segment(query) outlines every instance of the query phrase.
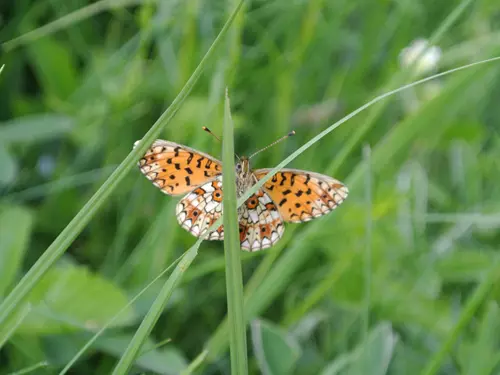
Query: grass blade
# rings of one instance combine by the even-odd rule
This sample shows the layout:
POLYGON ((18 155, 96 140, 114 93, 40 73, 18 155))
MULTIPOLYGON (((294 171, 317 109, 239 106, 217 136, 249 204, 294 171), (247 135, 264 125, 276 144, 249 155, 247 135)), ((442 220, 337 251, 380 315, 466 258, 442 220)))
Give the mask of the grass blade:
POLYGON ((203 362, 207 356, 208 355, 208 351, 204 349, 190 364, 181 374, 182 375, 189 375, 193 373, 203 362))
POLYGON ((365 234, 366 241, 364 259, 364 273, 365 279, 364 294, 365 292, 364 301, 363 326, 364 343, 366 347, 369 332, 370 320, 371 290, 372 254, 372 209, 373 211, 372 202, 372 186, 371 157, 371 149, 369 145, 365 145, 363 149, 363 158, 366 164, 365 192, 366 206, 366 236, 365 234))
POLYGON ((236 181, 234 155, 233 126, 230 111, 230 104, 228 94, 226 88, 225 103, 225 110, 223 140, 223 163, 224 167, 223 180, 223 197, 224 213, 223 217, 224 229, 224 247, 226 270, 226 287, 228 311, 228 318, 230 330, 230 345, 231 367, 232 373, 237 374, 248 374, 247 359, 246 330, 243 309, 243 288, 242 277, 238 218, 236 192, 236 181))
POLYGON ((22 375, 27 374, 34 371, 39 369, 42 368, 50 366, 50 364, 46 361, 41 361, 41 362, 15 372, 8 374, 9 375, 22 375))
POLYGON ((474 293, 465 306, 454 328, 441 347, 433 356, 422 373, 422 375, 432 375, 437 374, 440 369, 441 364, 456 342, 459 336, 468 323, 470 322, 474 315, 493 285, 498 281, 500 270, 500 260, 497 260, 490 269, 481 283, 477 287, 474 293))
POLYGON ((32 309, 30 305, 25 305, 18 315, 13 317, 13 321, 6 323, 1 331, 0 329, 0 350, 4 345, 9 339, 12 335, 21 324, 29 313, 30 313, 32 309))
POLYGON ((127 374, 134 362, 136 358, 140 353, 142 346, 148 337, 161 314, 165 306, 184 273, 198 254, 198 249, 203 239, 200 239, 190 248, 167 280, 156 299, 137 330, 129 345, 123 354, 112 373, 114 375, 127 374))
POLYGON ((60 372, 59 375, 64 375, 71 367, 86 351, 104 332, 108 328, 119 318, 121 314, 125 311, 131 306, 154 284, 170 270, 174 266, 183 258, 185 254, 183 254, 177 259, 168 267, 165 269, 151 281, 143 288, 119 311, 90 338, 85 344, 71 359, 60 372))
POLYGON ((126 175, 135 165, 137 161, 163 129, 172 119, 196 83, 204 68, 230 27, 245 0, 241 0, 213 43, 183 88, 165 112, 159 118, 133 150, 128 155, 117 168, 53 242, 11 292, 2 302, 0 306, 0 325, 9 317, 49 268, 67 249, 74 240, 118 186, 126 175))
POLYGON ((112 10, 121 7, 131 6, 148 2, 153 2, 153 0, 101 0, 70 13, 56 20, 34 30, 28 32, 15 38, 3 43, 3 46, 6 51, 9 51, 20 46, 27 44, 54 33, 60 30, 75 24, 107 10, 112 10))
MULTIPOLYGON (((376 121, 381 115, 389 103, 385 103, 378 106, 371 111, 366 118, 354 131, 352 136, 350 136, 346 143, 328 169, 337 172, 342 164, 344 164, 348 157, 361 140, 375 124, 376 121)), ((464 12, 473 0, 463 0, 446 18, 432 34, 429 39, 429 46, 439 43, 441 40, 464 12)), ((383 91, 389 91, 404 84, 412 76, 416 63, 429 49, 423 49, 410 67, 395 74, 392 79, 388 82, 383 91)))

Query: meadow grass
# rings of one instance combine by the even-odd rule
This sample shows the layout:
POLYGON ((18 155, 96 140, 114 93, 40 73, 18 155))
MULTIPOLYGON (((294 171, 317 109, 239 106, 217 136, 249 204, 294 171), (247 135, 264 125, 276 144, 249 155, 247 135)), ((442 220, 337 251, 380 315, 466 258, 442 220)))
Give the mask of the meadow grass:
POLYGON ((223 148, 222 159, 225 170, 223 176, 223 201, 224 211, 223 215, 224 235, 225 270, 227 303, 227 314, 230 327, 229 334, 231 366, 231 372, 238 374, 248 374, 246 330, 246 321, 244 315, 242 270, 239 227, 238 222, 238 209, 235 166, 234 135, 234 127, 231 115, 230 99, 226 87, 224 111, 223 148))
POLYGON ((431 2, 309 1, 248 2, 234 19, 235 1, 196 2, 102 1, 91 4, 40 1, 33 7, 12 8, 0 35, 6 53, 2 57, 0 131, 10 135, 0 139, 0 223, 0 314, 1 372, 10 373, 128 373, 229 373, 237 360, 225 353, 230 341, 248 356, 248 373, 364 374, 367 368, 377 374, 492 374, 498 371, 497 305, 498 183, 498 65, 494 60, 475 66, 473 62, 499 55, 495 17, 498 7, 494 1, 431 2), (225 287, 224 277, 232 275, 238 280, 239 261, 226 266, 220 243, 196 241, 178 227, 174 215, 176 199, 165 198, 138 173, 128 173, 139 156, 157 136, 219 155, 221 147, 199 130, 203 124, 221 135, 225 118, 224 87, 230 86, 236 152, 250 152, 295 128, 297 136, 259 156, 253 167, 275 166, 276 171, 294 160, 294 167, 332 174, 349 185, 350 198, 330 216, 300 226, 288 225, 284 238, 273 248, 256 254, 242 254, 244 303, 234 283, 225 287), (400 51, 422 35, 443 49, 440 70, 452 70, 414 85, 416 67, 401 68, 398 61, 400 51), (224 27, 225 48, 212 49, 218 33, 232 13, 233 28, 224 27), (226 322, 227 302, 240 318, 235 326, 226 322), (252 326, 247 349, 241 313, 252 326), (120 165, 105 182, 109 165, 120 165), (144 140, 130 153, 134 140, 144 140), (208 49, 211 59, 202 58, 208 49))

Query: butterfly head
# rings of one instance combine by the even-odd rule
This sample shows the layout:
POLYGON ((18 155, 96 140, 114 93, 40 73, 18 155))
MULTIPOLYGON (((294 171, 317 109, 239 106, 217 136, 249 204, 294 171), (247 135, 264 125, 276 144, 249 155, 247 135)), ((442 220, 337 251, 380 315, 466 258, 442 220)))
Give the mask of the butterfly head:
POLYGON ((237 178, 244 179, 248 178, 251 173, 250 166, 249 158, 245 157, 241 157, 238 161, 235 167, 236 169, 237 178))

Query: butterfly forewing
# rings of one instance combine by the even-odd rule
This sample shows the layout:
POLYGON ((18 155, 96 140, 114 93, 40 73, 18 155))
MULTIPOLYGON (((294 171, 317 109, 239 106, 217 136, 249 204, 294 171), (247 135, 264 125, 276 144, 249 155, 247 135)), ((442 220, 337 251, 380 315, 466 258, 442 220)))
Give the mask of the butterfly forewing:
MULTIPOLYGON (((284 169, 277 173, 268 181, 264 184, 264 188, 269 195, 276 204, 281 215, 284 221, 289 222, 305 222, 321 216, 333 210, 346 199, 348 192, 347 187, 339 181, 328 176, 306 171, 291 169, 284 169)), ((258 180, 263 178, 271 169, 259 169, 253 172, 258 180)))
POLYGON ((221 162, 206 154, 176 143, 162 140, 156 140, 139 161, 139 166, 141 171, 153 184, 159 188, 165 193, 171 195, 177 195, 184 194, 222 174, 222 167, 221 162))

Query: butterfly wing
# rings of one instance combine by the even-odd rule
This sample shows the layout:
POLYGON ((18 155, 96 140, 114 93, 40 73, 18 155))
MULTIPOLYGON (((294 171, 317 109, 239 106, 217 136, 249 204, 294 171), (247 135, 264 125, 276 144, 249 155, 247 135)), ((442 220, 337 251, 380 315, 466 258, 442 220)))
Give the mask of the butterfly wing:
MULTIPOLYGON (((284 232, 283 222, 276 206, 264 191, 260 190, 250 197, 243 206, 239 208, 239 227, 241 248, 248 251, 255 251, 264 249, 272 246, 281 238, 284 232)), ((185 196, 177 205, 176 211, 179 224, 194 236, 199 237, 204 234, 215 221, 221 217, 223 211, 222 200, 222 177, 202 185, 185 196)), ((207 239, 212 240, 224 240, 224 230, 222 225, 214 231, 210 232, 207 239)))
MULTIPOLYGON (((284 221, 297 223, 308 221, 326 214, 334 209, 345 200, 348 194, 348 188, 339 181, 328 176, 316 173, 306 171, 291 169, 283 169, 277 173, 268 181, 264 185, 265 190, 276 204, 281 215, 284 221)), ((258 180, 263 178, 271 169, 260 169, 253 172, 258 180)))
MULTIPOLYGON (((216 220, 220 218, 222 214, 222 177, 220 176, 213 180, 201 185, 188 194, 180 200, 176 207, 176 214, 179 224, 186 230, 196 237, 202 236, 216 220)), ((224 236, 222 224, 220 227, 210 233, 207 239, 212 240, 223 240, 224 236)))
POLYGON ((269 195, 260 188, 255 194, 248 198, 246 202, 238 209, 239 219, 239 228, 241 249, 252 252, 268 248, 274 245, 284 234, 284 226, 283 221, 277 207, 269 195))
POLYGON ((165 194, 174 195, 184 194, 209 181, 222 174, 222 166, 221 162, 204 153, 176 143, 162 140, 156 140, 141 159, 138 164, 141 171, 153 184, 162 190, 165 194))

